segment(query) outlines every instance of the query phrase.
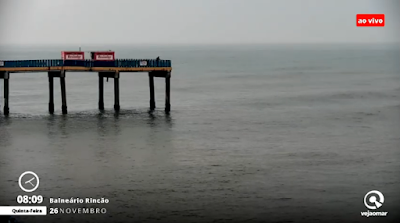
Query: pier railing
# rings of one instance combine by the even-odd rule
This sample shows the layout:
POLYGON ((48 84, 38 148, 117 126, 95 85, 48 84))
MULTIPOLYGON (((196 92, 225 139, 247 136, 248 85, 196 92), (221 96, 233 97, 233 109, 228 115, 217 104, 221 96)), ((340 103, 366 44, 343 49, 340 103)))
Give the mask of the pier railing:
POLYGON ((0 61, 0 67, 12 68, 25 67, 58 67, 69 66, 90 67, 171 67, 171 60, 166 60, 144 59, 120 59, 113 61, 105 61, 83 60, 58 60, 51 59, 47 60, 20 60, 0 61))

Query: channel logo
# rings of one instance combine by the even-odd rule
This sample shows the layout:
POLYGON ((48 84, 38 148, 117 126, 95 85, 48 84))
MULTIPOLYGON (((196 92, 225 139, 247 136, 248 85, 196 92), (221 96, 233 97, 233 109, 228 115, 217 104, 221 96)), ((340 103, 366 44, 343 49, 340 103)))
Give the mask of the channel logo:
POLYGON ((384 197, 383 193, 377 190, 373 190, 366 193, 366 195, 364 197, 364 204, 368 209, 370 209, 365 212, 361 212, 361 216, 369 217, 372 216, 387 216, 387 213, 389 212, 374 212, 368 211, 370 210, 374 210, 378 209, 382 207, 385 200, 384 197))
POLYGON ((381 192, 376 190, 373 190, 369 192, 364 196, 364 204, 368 209, 373 210, 380 208, 383 205, 384 201, 384 196, 381 192))

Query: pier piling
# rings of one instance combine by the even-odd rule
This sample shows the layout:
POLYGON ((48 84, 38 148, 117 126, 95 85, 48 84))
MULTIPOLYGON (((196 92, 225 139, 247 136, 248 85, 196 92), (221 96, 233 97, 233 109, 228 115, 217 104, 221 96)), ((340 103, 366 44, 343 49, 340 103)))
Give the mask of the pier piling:
POLYGON ((4 75, 4 106, 3 111, 4 115, 8 115, 9 113, 9 73, 6 72, 4 75))
POLYGON ((50 114, 53 114, 54 112, 54 78, 51 72, 48 72, 49 89, 49 100, 48 109, 50 114))
POLYGON ((61 93, 62 103, 62 114, 67 114, 67 102, 66 95, 65 78, 65 72, 62 72, 60 76, 61 93))
POLYGON ((120 73, 116 72, 114 78, 114 109, 117 113, 118 112, 120 111, 119 94, 119 74, 120 73))
POLYGON ((154 77, 152 73, 149 73, 149 79, 150 95, 150 110, 154 110, 156 107, 155 100, 154 83, 154 77))
POLYGON ((165 78, 166 86, 165 104, 165 112, 169 113, 170 111, 170 106, 171 108, 170 101, 170 73, 168 73, 165 78))
POLYGON ((98 79, 99 83, 99 99, 98 106, 99 110, 104 110, 104 78, 103 74, 99 72, 99 78, 98 76, 99 80, 98 79))

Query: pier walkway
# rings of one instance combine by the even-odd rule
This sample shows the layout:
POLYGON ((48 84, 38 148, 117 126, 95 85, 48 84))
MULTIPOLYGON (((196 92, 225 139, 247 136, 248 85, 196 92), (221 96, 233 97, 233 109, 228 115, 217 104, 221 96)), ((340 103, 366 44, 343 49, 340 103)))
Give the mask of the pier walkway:
POLYGON ((150 111, 156 108, 154 92, 154 77, 160 77, 165 78, 166 87, 165 96, 165 111, 169 112, 171 107, 170 102, 170 82, 172 67, 170 60, 136 59, 119 59, 112 61, 78 60, 59 60, 24 60, 0 61, 0 79, 4 79, 4 104, 3 111, 4 115, 9 115, 9 82, 12 73, 41 72, 48 72, 49 92, 49 107, 48 109, 50 114, 54 114, 54 78, 60 78, 62 105, 62 113, 67 115, 67 102, 65 80, 66 76, 66 72, 98 72, 99 98, 98 108, 104 111, 104 78, 114 78, 114 109, 117 113, 120 109, 119 98, 119 80, 121 72, 148 72, 150 92, 150 111))

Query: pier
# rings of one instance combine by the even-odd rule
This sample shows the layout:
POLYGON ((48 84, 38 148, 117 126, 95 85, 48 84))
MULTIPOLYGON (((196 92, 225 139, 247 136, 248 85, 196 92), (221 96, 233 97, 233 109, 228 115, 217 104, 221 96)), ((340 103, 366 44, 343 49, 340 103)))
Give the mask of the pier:
POLYGON ((119 84, 120 74, 126 72, 144 72, 148 73, 150 94, 150 110, 156 109, 154 86, 154 77, 165 78, 165 112, 169 113, 171 109, 170 98, 170 83, 172 67, 170 60, 134 59, 119 59, 112 61, 78 60, 26 60, 0 61, 0 77, 4 82, 4 97, 3 114, 7 116, 10 112, 9 101, 10 90, 9 85, 12 73, 39 72, 48 72, 49 95, 48 112, 54 114, 54 79, 57 78, 60 80, 61 92, 61 106, 62 114, 68 114, 67 103, 66 82, 67 72, 94 72, 98 73, 98 86, 99 90, 98 107, 99 110, 104 110, 104 78, 109 78, 114 79, 114 109, 117 113, 120 109, 119 96, 119 84))

